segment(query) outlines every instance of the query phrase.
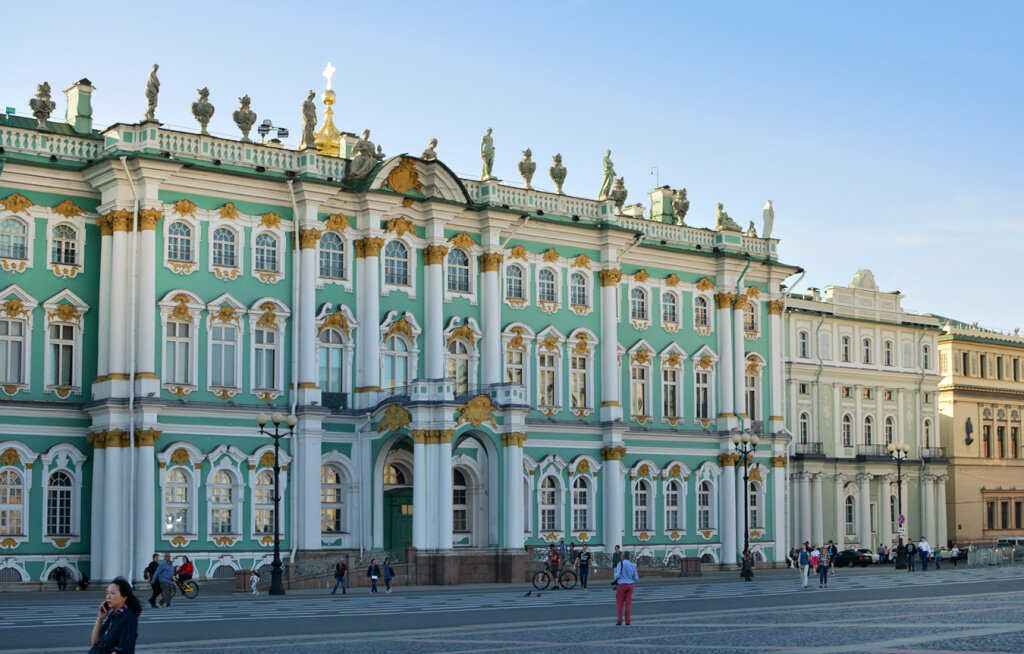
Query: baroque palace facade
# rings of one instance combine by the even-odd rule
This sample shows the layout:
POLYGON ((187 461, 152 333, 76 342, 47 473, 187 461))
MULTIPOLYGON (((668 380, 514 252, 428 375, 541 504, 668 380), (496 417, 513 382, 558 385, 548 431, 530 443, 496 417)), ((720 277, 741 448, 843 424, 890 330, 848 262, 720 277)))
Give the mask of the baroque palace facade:
POLYGON ((849 287, 827 286, 823 295, 816 289, 788 300, 786 308, 786 344, 787 422, 794 434, 790 483, 794 542, 822 543, 831 539, 840 547, 867 547, 875 551, 880 543, 893 547, 899 540, 900 492, 907 539, 926 537, 931 544, 947 543, 946 486, 949 464, 939 436, 937 339, 942 334, 936 317, 904 313, 899 292, 881 292, 869 270, 860 270, 849 287), (887 449, 889 444, 910 446, 901 473, 887 449))
MULTIPOLYGON (((611 199, 591 200, 457 177, 432 155, 377 158, 368 139, 337 132, 328 114, 318 145, 297 150, 166 129, 154 120, 91 129, 91 85, 85 79, 68 89, 67 123, 10 116, 0 126, 0 571, 4 580, 44 580, 58 564, 100 579, 140 573, 155 550, 190 555, 201 577, 222 577, 269 562, 273 538, 272 441, 257 434, 256 414, 273 410, 298 416, 295 435, 282 441, 281 536, 286 557, 325 550, 415 550, 450 567, 467 551, 521 558, 524 546, 570 539, 607 552, 616 544, 659 558, 690 556, 731 565, 742 547, 746 498, 752 549, 759 560, 782 561, 790 543, 786 499, 787 431, 784 419, 782 282, 800 269, 778 262, 776 240, 743 235, 726 216, 722 229, 693 228, 676 221, 667 189, 654 190, 651 220, 611 199), (746 489, 730 435, 742 430, 761 434, 746 489)), ((901 390, 900 437, 911 437, 912 391, 901 390)))

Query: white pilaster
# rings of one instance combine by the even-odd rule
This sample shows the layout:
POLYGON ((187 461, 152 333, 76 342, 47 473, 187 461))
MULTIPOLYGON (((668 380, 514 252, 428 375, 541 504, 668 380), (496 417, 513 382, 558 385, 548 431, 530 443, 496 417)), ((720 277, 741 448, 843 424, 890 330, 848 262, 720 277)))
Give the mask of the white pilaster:
POLYGON ((774 525, 775 557, 775 562, 786 562, 788 555, 790 538, 787 529, 786 509, 787 503, 785 495, 786 487, 785 474, 786 468, 773 462, 773 466, 771 470, 774 525))
POLYGON ((602 485, 603 501, 603 525, 604 529, 603 538, 604 547, 606 552, 612 552, 615 545, 621 545, 625 519, 624 472, 619 456, 606 456, 600 475, 602 485))
POLYGON ((823 473, 812 473, 810 482, 811 488, 812 522, 812 541, 820 545, 825 542, 824 531, 824 519, 822 495, 822 481, 823 473))
POLYGON ((499 271, 502 254, 488 252, 482 256, 482 275, 480 297, 481 302, 482 354, 481 379, 484 384, 502 383, 501 348, 501 301, 499 271))
POLYGON ((138 444, 136 449, 135 536, 135 560, 132 567, 132 579, 140 579, 155 550, 155 533, 158 520, 156 510, 156 495, 159 491, 155 481, 155 471, 156 463, 152 432, 145 434, 136 433, 138 444))
POLYGON ((922 503, 922 519, 921 535, 928 539, 929 544, 934 547, 936 530, 935 529, 934 475, 929 473, 924 473, 921 478, 923 502, 922 503))
POLYGON ((729 293, 715 295, 717 310, 717 341, 719 361, 717 370, 718 374, 718 391, 717 396, 719 428, 725 428, 722 419, 731 419, 734 409, 733 364, 732 347, 732 303, 735 295, 729 293))
POLYGON ((436 525, 438 530, 437 541, 437 549, 447 550, 452 548, 453 538, 453 507, 452 446, 452 434, 444 431, 440 444, 434 447, 437 451, 437 468, 438 472, 436 483, 438 496, 436 525))
POLYGON ((859 508, 858 527, 857 531, 860 547, 871 547, 872 542, 870 520, 870 485, 871 475, 867 473, 861 473, 857 475, 859 487, 858 510, 859 508))
POLYGON ((749 430, 752 417, 747 414, 745 395, 745 346, 743 300, 739 300, 734 306, 733 312, 732 337, 733 358, 732 362, 733 372, 732 376, 733 382, 734 411, 744 417, 742 424, 749 430))
MULTIPOLYGON (((319 386, 319 374, 316 347, 317 340, 315 291, 319 265, 316 248, 319 232, 315 230, 302 230, 300 234, 301 248, 299 252, 300 264, 299 307, 293 307, 296 317, 296 329, 293 338, 298 338, 299 365, 298 402, 305 405, 321 402, 321 390, 319 386)), ((319 526, 317 540, 319 544, 319 526)))
POLYGON ((800 512, 799 517, 799 541, 803 542, 812 540, 811 520, 812 508, 810 485, 810 473, 806 472, 797 473, 797 478, 799 489, 800 512))
MULTIPOLYGON (((101 228, 101 248, 99 290, 98 335, 110 334, 110 294, 113 240, 111 226, 107 217, 101 217, 97 221, 101 228)), ((110 339, 104 338, 97 338, 97 376, 104 379, 110 372, 109 362, 110 344, 110 339)))
POLYGON ((155 323, 156 319, 155 272, 159 258, 156 251, 156 229, 160 215, 160 209, 145 209, 140 214, 136 261, 137 283, 135 351, 136 357, 136 383, 137 395, 142 397, 159 391, 160 382, 156 375, 155 348, 157 341, 155 323))
POLYGON ((720 536, 722 547, 721 564, 731 566, 737 564, 737 523, 736 472, 733 460, 734 455, 727 454, 718 456, 722 471, 720 489, 720 508, 721 514, 720 519, 721 531, 720 536))
POLYGON ((935 501, 936 519, 936 540, 932 545, 940 545, 945 547, 949 539, 947 523, 946 496, 946 481, 948 477, 945 473, 936 477, 935 501))
POLYGON ((431 548, 427 530, 428 510, 427 489, 429 476, 427 472, 430 468, 427 459, 427 447, 422 436, 417 434, 414 438, 413 452, 414 458, 413 489, 413 545, 417 550, 431 548))
POLYGON ((302 415, 300 410, 299 422, 295 430, 292 466, 296 466, 294 478, 297 487, 288 491, 296 494, 298 507, 296 515, 297 533, 293 535, 299 548, 303 550, 321 550, 321 533, 320 510, 321 497, 320 476, 322 441, 322 430, 321 421, 318 414, 302 415))
POLYGON ((115 535, 124 533, 123 506, 124 489, 123 485, 127 479, 122 455, 125 451, 120 447, 119 434, 113 436, 113 445, 109 435, 105 451, 106 455, 105 476, 101 482, 104 489, 103 502, 104 506, 103 513, 104 520, 102 528, 106 534, 113 537, 109 539, 104 538, 103 561, 103 582, 126 574, 125 565, 126 544, 115 535))
POLYGON ((518 435, 506 435, 503 449, 504 463, 504 518, 502 548, 522 548, 524 531, 523 518, 522 465, 522 449, 518 435))
POLYGON ((835 500, 836 530, 839 541, 836 546, 841 550, 846 548, 841 543, 845 543, 846 534, 845 513, 845 499, 844 492, 846 479, 844 475, 837 473, 834 477, 835 483, 835 500))
POLYGON ((112 244, 111 259, 110 313, 109 318, 109 361, 110 373, 115 382, 112 386, 112 395, 121 395, 121 392, 114 392, 113 388, 126 386, 115 383, 127 379, 127 340, 126 329, 129 323, 127 309, 129 286, 127 241, 128 237, 126 229, 119 222, 114 229, 112 244))
MULTIPOLYGON (((877 500, 879 527, 879 539, 882 544, 889 546, 892 544, 892 538, 889 506, 890 508, 890 487, 891 475, 883 475, 879 477, 877 500)), ((873 545, 873 550, 877 550, 877 546, 873 545)))
MULTIPOLYGON (((361 376, 355 390, 357 407, 366 407, 374 404, 380 389, 380 311, 379 254, 384 240, 377 238, 366 238, 357 244, 357 256, 362 255, 362 283, 356 285, 357 295, 361 295, 361 304, 363 315, 359 316, 361 326, 357 333, 357 352, 360 356, 361 364, 361 376)), ((415 376, 413 371, 409 371, 410 379, 415 376)))
POLYGON ((442 261, 448 248, 436 245, 427 248, 425 252, 425 262, 424 285, 425 293, 424 316, 424 335, 425 377, 431 379, 443 379, 446 375, 444 360, 443 309, 444 286, 442 261))
POLYGON ((94 439, 103 438, 103 434, 92 434, 89 439, 94 442, 91 496, 90 537, 90 574, 93 579, 99 580, 105 579, 103 566, 105 553, 104 546, 104 497, 106 474, 106 459, 105 448, 102 442, 96 443, 94 439))
POLYGON ((768 421, 765 422, 766 429, 774 433, 784 428, 783 409, 784 405, 783 386, 783 339, 782 318, 781 314, 782 306, 782 301, 774 301, 769 303, 770 361, 768 365, 770 374, 770 426, 768 421))
MULTIPOLYGON (((600 413, 602 421, 622 420, 623 412, 621 397, 617 344, 617 316, 618 288, 621 273, 615 269, 601 271, 600 305, 601 329, 601 400, 600 413)), ((604 546, 609 547, 607 539, 604 546)))

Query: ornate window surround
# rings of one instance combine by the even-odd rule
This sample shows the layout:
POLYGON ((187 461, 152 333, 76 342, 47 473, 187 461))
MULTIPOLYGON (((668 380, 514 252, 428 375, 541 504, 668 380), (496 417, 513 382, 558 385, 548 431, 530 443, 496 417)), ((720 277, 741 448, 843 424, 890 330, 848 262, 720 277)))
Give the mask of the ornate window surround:
POLYGON ((82 378, 82 368, 84 315, 89 311, 89 306, 70 290, 65 289, 43 303, 46 319, 44 354, 44 374, 48 374, 52 364, 52 352, 49 326, 54 325, 71 325, 74 330, 74 338, 72 364, 72 383, 70 388, 47 383, 44 392, 53 393, 64 400, 69 394, 81 395, 83 385, 82 378), (63 307, 74 307, 74 309, 60 308, 63 307))
POLYGON ((661 470, 661 492, 664 499, 662 522, 664 535, 675 541, 687 533, 687 523, 686 519, 688 504, 688 481, 691 474, 690 468, 680 460, 674 460, 667 463, 661 470), (669 516, 672 511, 667 502, 669 488, 672 483, 678 484, 679 501, 677 509, 678 527, 674 529, 669 528, 669 516))
POLYGON ((198 259, 200 250, 202 224, 193 214, 182 215, 175 213, 172 218, 170 212, 165 212, 165 218, 161 220, 163 241, 162 249, 163 267, 179 275, 188 275, 198 270, 198 259), (169 256, 170 237, 169 232, 171 225, 179 222, 188 226, 191 231, 190 244, 190 257, 188 261, 172 260, 169 256))
POLYGON ((30 389, 32 368, 31 364, 33 325, 33 314, 38 304, 35 299, 26 293, 16 284, 11 284, 0 292, 0 318, 19 320, 23 322, 21 383, 12 384, 4 384, 1 388, 6 395, 14 395, 21 391, 26 391, 30 389), (14 294, 14 298, 8 297, 14 294))
POLYGON ((342 488, 342 501, 341 532, 322 532, 321 537, 324 545, 338 545, 340 540, 344 544, 344 537, 354 533, 353 527, 356 523, 354 519, 354 511, 358 510, 358 496, 359 484, 353 481, 356 478, 351 460, 342 453, 333 449, 321 454, 321 467, 330 466, 338 471, 342 488))
POLYGON ((74 218, 68 218, 55 214, 51 211, 46 226, 46 254, 47 270, 51 271, 58 277, 74 278, 79 274, 85 272, 86 232, 86 218, 84 214, 74 218), (76 260, 74 264, 53 263, 52 258, 52 253, 55 229, 63 225, 72 228, 75 233, 76 260))
POLYGON ((525 260, 520 261, 510 260, 507 256, 503 263, 502 270, 502 285, 501 292, 504 304, 514 309, 522 309, 531 305, 531 292, 530 273, 531 267, 529 262, 525 260), (507 292, 508 274, 508 270, 513 267, 518 268, 522 274, 522 280, 523 298, 510 298, 507 292))
POLYGON ((160 493, 159 531, 161 540, 170 544, 176 548, 183 548, 198 538, 198 514, 199 506, 198 497, 201 469, 205 456, 194 444, 182 441, 178 441, 169 445, 156 455, 159 467, 158 478, 160 493), (167 509, 166 493, 167 475, 172 469, 180 469, 185 473, 189 492, 188 500, 187 532, 182 534, 164 532, 164 520, 167 509), (184 456, 176 453, 180 451, 185 451, 184 456))
POLYGON ((565 376, 564 371, 566 360, 564 353, 565 338, 558 329, 550 325, 538 333, 536 339, 535 362, 537 370, 536 408, 549 417, 552 417, 565 406, 563 398, 563 392, 565 376), (549 406, 541 403, 540 358, 542 354, 554 354, 554 404, 549 406))
POLYGON ((173 395, 180 397, 190 395, 198 386, 198 334, 201 312, 207 305, 197 296, 190 291, 179 289, 175 289, 166 293, 157 305, 160 311, 161 337, 161 378, 168 369, 167 326, 169 320, 173 319, 177 321, 190 323, 189 338, 189 364, 188 378, 185 383, 162 382, 163 387, 173 395))
POLYGON ((264 401, 272 401, 283 393, 285 386, 285 370, 284 361, 286 357, 285 343, 291 314, 288 308, 278 299, 271 297, 264 297, 255 301, 248 310, 249 322, 249 364, 248 387, 250 392, 264 401), (256 329, 265 329, 276 331, 275 348, 275 383, 273 388, 255 388, 256 379, 255 368, 257 359, 256 354, 256 329))
POLYGON ((468 299, 471 305, 476 306, 479 300, 480 257, 484 249, 477 245, 463 247, 449 244, 450 249, 443 258, 442 267, 442 279, 444 291, 444 302, 450 302, 456 298, 468 299), (468 260, 469 288, 468 292, 456 291, 451 290, 448 284, 449 258, 455 250, 460 250, 466 255, 468 260))
POLYGON ((246 306, 229 294, 225 293, 207 304, 206 369, 206 386, 208 390, 220 399, 231 399, 242 389, 243 369, 242 362, 244 350, 244 317, 247 312, 246 306), (213 341, 212 330, 215 325, 225 325, 236 328, 234 367, 235 386, 213 386, 213 341))
MULTIPOLYGON (((426 244, 424 240, 404 232, 400 235, 389 233, 385 234, 385 241, 380 250, 378 261, 381 296, 388 296, 393 292, 401 292, 406 294, 409 299, 416 299, 419 270, 425 266, 421 263, 422 251, 426 244), (386 282, 385 253, 388 244, 394 241, 399 241, 404 245, 407 251, 408 277, 408 285, 391 284, 386 282)), ((446 289, 446 282, 442 278, 442 283, 446 289)))
MULTIPOLYGON (((0 464, 0 472, 11 470, 15 472, 20 476, 22 485, 21 509, 22 529, 21 534, 6 534, 0 540, 10 539, 19 545, 28 541, 31 533, 31 520, 34 512, 30 512, 32 488, 32 470, 38 455, 21 442, 17 441, 5 441, 0 444, 0 454, 5 453, 9 450, 13 450, 17 455, 17 461, 6 464, 0 464)), ((42 527, 45 531, 45 522, 42 527)))
MULTIPOLYGON (((417 377, 419 369, 419 355, 418 336, 422 333, 422 329, 419 325, 413 313, 408 311, 401 313, 392 309, 385 317, 379 327, 380 339, 380 347, 382 352, 391 330, 391 325, 404 318, 409 327, 408 333, 401 331, 396 331, 396 335, 403 336, 408 343, 409 349, 407 354, 408 360, 408 383, 417 377)), ((380 366, 381 366, 380 378, 383 382, 384 357, 381 356, 380 366)))
POLYGON ((336 307, 328 301, 322 305, 316 318, 317 338, 316 342, 317 364, 317 372, 319 376, 319 364, 322 346, 319 336, 326 329, 336 329, 342 333, 343 341, 342 346, 344 359, 341 393, 352 393, 353 374, 354 368, 355 332, 359 327, 359 323, 355 318, 347 305, 341 304, 336 307), (332 314, 339 314, 342 319, 332 318, 332 314), (327 324, 329 319, 331 324, 327 324))
POLYGON ((40 523, 41 540, 62 549, 81 540, 81 521, 83 465, 89 458, 70 443, 59 443, 38 458, 43 465, 41 476, 44 492, 48 493, 49 478, 54 472, 63 471, 72 479, 71 498, 71 535, 47 535, 49 504, 45 495, 43 500, 44 514, 40 523))
MULTIPOLYGON (((274 450, 273 444, 265 444, 256 449, 253 453, 247 457, 248 467, 247 483, 249 488, 248 496, 250 505, 248 510, 249 522, 247 535, 263 546, 270 546, 273 542, 273 536, 255 532, 256 522, 256 480, 259 473, 266 469, 273 470, 274 450)), ((280 538, 285 539, 288 532, 287 512, 290 503, 287 495, 289 474, 285 474, 292 460, 290 455, 285 450, 279 450, 279 463, 282 473, 279 478, 281 500, 279 504, 280 515, 278 521, 280 538)))
POLYGON ((468 386, 473 387, 479 383, 479 361, 480 357, 479 346, 483 334, 475 318, 469 317, 451 316, 443 333, 445 346, 443 350, 443 355, 446 373, 448 362, 452 357, 448 346, 456 340, 462 340, 467 346, 469 358, 468 365, 468 386))
POLYGON ((685 388, 685 363, 688 358, 687 354, 676 342, 672 342, 657 355, 659 362, 659 380, 661 400, 659 406, 661 413, 661 419, 673 426, 686 415, 684 399, 686 395, 685 388), (676 396, 676 404, 678 415, 674 416, 664 416, 664 397, 665 389, 664 378, 662 372, 667 368, 677 369, 676 396))
POLYGON ((222 218, 218 216, 207 223, 208 257, 209 270, 220 280, 235 280, 240 274, 244 274, 245 245, 246 239, 245 228, 235 221, 222 218), (228 266, 215 264, 214 253, 214 233, 221 228, 229 230, 234 234, 235 266, 228 266))
POLYGON ((355 239, 351 236, 352 230, 344 229, 325 230, 317 241, 315 258, 317 270, 316 280, 316 286, 319 290, 328 285, 336 285, 351 293, 354 288, 353 284, 355 263, 355 239), (344 249, 343 253, 345 276, 341 278, 324 277, 320 275, 321 240, 327 233, 332 233, 340 238, 344 249))
POLYGON ((645 339, 641 339, 627 351, 629 358, 629 381, 628 385, 629 393, 629 418, 643 425, 652 419, 654 413, 653 408, 653 379, 655 351, 645 339), (639 367, 646 371, 644 383, 644 411, 642 415, 635 413, 633 390, 633 369, 639 367))
MULTIPOLYGON (((0 258, 0 270, 7 272, 23 272, 32 268, 34 261, 35 227, 35 219, 26 211, 19 215, 0 207, 0 224, 9 219, 15 219, 22 223, 25 227, 26 258, 22 259, 14 258, 0 258)), ((49 259, 49 252, 47 251, 47 259, 49 259)))
POLYGON ((716 420, 717 402, 716 394, 717 390, 716 369, 718 362, 718 357, 709 346, 704 345, 693 354, 690 358, 693 378, 692 379, 694 392, 692 394, 694 403, 693 410, 694 421, 699 423, 704 427, 716 420), (697 407, 697 372, 706 372, 708 376, 708 416, 706 420, 698 418, 699 414, 697 407))
POLYGON ((506 379, 508 365, 507 354, 512 349, 519 349, 523 354, 523 383, 526 398, 533 397, 530 392, 531 384, 531 372, 534 355, 533 351, 535 338, 534 332, 526 323, 515 322, 508 325, 502 333, 502 380, 506 379))
POLYGON ((566 345, 570 347, 567 361, 569 367, 567 391, 571 395, 567 404, 577 417, 586 417, 593 412, 595 405, 595 390, 597 377, 595 371, 595 352, 599 344, 599 339, 593 331, 581 327, 572 331, 567 338, 566 345), (572 370, 572 356, 582 356, 586 358, 586 366, 585 377, 586 391, 585 408, 573 408, 571 400, 572 370))
POLYGON ((205 494, 207 541, 219 546, 232 545, 242 537, 242 525, 246 486, 244 475, 238 467, 248 459, 244 452, 235 446, 220 445, 206 457, 212 465, 205 479, 205 494), (215 474, 222 470, 227 472, 231 479, 231 531, 222 533, 211 531, 213 523, 213 479, 215 474))

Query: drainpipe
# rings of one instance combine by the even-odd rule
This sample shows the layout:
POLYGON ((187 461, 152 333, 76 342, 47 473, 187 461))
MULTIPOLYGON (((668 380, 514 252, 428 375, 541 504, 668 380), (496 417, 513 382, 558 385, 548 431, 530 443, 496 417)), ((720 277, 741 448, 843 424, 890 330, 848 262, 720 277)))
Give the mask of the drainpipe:
POLYGON ((503 251, 507 245, 516 233, 528 223, 530 219, 530 215, 524 214, 520 218, 520 222, 516 225, 506 237, 504 241, 501 243, 500 247, 503 251))
MULTIPOLYGON (((734 382, 733 386, 734 400, 734 409, 733 413, 739 422, 741 433, 743 430, 743 420, 738 411, 739 404, 743 399, 742 394, 739 398, 735 397, 735 389, 737 384, 734 382)), ((746 264, 736 283, 736 290, 735 294, 738 299, 742 281, 750 266, 752 261, 751 257, 748 254, 746 264)), ((737 355, 735 345, 735 338, 730 333, 730 346, 732 353, 734 366, 735 364, 737 355)), ((732 328, 735 329, 735 324, 732 328)))
MULTIPOLYGON (((297 401, 298 379, 298 340, 303 328, 301 317, 303 308, 299 306, 300 299, 299 294, 301 255, 299 247, 299 215, 293 187, 293 182, 290 178, 287 182, 293 213, 292 289, 292 307, 293 327, 291 347, 292 352, 291 381, 289 389, 291 415, 295 414, 297 401)), ((294 563, 298 546, 297 531, 297 514, 298 494, 296 490, 296 463, 297 449, 295 445, 296 436, 293 432, 291 451, 293 460, 289 472, 289 487, 291 494, 290 536, 292 544, 289 560, 294 563)))
POLYGON ((135 521, 135 486, 136 480, 134 402, 135 398, 136 348, 136 332, 137 328, 136 311, 138 273, 137 266, 138 210, 139 200, 133 179, 127 165, 125 156, 121 156, 120 160, 128 180, 133 199, 133 217, 129 264, 130 291, 129 296, 129 390, 128 413, 129 439, 129 505, 128 525, 129 529, 128 550, 128 579, 134 579, 135 521))

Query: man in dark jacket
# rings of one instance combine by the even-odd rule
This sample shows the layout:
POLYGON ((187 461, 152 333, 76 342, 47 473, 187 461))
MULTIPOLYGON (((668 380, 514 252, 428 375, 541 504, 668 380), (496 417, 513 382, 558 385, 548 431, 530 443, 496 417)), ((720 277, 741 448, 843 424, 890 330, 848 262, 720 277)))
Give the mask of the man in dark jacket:
POLYGON ((153 608, 157 608, 156 599, 160 594, 161 588, 160 582, 156 580, 155 574, 159 564, 159 555, 154 553, 151 561, 145 570, 144 575, 145 580, 149 582, 153 593, 149 599, 149 603, 153 608))
POLYGON ((336 565, 335 574, 336 582, 331 594, 335 594, 340 583, 343 595, 346 594, 347 578, 347 566, 344 559, 342 557, 336 565))

